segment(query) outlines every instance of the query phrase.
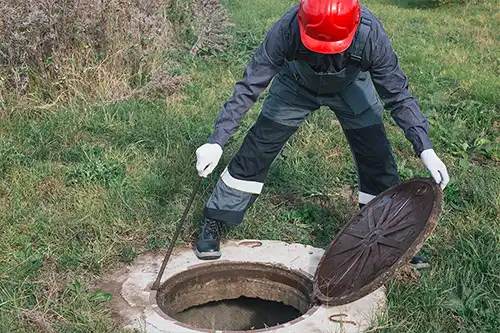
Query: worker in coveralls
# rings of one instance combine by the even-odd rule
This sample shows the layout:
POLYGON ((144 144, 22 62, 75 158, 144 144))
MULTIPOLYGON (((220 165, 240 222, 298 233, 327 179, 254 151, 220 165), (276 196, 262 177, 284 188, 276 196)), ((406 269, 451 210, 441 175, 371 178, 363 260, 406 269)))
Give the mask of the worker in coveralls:
MULTIPOLYGON (((445 166, 435 153, 428 135, 429 123, 408 88, 408 81, 391 46, 390 40, 378 19, 356 0, 301 0, 300 4, 294 6, 273 25, 247 65, 242 79, 236 83, 233 95, 224 105, 215 122, 215 128, 207 143, 196 149, 197 169, 200 176, 207 177, 215 168, 231 135, 236 131, 242 118, 272 81, 269 91, 257 120, 246 136, 240 148, 222 174, 206 205, 194 253, 201 259, 216 259, 221 256, 220 245, 221 230, 241 224, 246 212, 261 192, 271 164, 287 141, 311 113, 325 105, 335 113, 349 143, 358 174, 359 195, 358 200, 361 207, 381 192, 401 182, 382 120, 383 107, 376 95, 376 92, 421 159, 437 183, 444 189, 450 179, 445 166)), ((416 255, 412 262, 420 265, 426 259, 416 255)))

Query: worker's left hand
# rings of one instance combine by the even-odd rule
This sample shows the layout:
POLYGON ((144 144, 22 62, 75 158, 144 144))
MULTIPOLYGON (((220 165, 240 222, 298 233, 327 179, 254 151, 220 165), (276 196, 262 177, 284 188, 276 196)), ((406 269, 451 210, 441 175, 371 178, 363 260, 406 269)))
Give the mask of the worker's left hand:
POLYGON ((439 184, 443 191, 449 181, 449 176, 445 165, 439 158, 436 154, 433 149, 427 149, 421 153, 420 157, 423 163, 431 173, 433 178, 437 184, 439 184))

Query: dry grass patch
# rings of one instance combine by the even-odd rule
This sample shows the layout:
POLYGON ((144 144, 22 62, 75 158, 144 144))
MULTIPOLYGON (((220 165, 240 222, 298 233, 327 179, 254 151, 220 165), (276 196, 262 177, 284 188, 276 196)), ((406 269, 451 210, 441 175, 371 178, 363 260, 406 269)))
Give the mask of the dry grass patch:
POLYGON ((49 0, 20 2, 15 0, 6 0, 0 7, 0 99, 13 103, 19 103, 19 99, 39 105, 64 102, 113 100, 131 97, 136 88, 140 86, 165 63, 164 53, 177 47, 179 43, 175 30, 168 18, 164 8, 171 0, 137 0, 133 1, 115 0, 105 1, 49 0))
POLYGON ((55 333, 56 330, 52 328, 52 322, 51 318, 47 314, 40 312, 36 310, 25 310, 20 313, 20 317, 22 321, 26 323, 29 327, 35 330, 35 332, 55 333))
POLYGON ((190 2, 178 0, 120 0, 100 1, 56 0, 26 1, 6 0, 0 6, 0 118, 9 108, 28 105, 46 109, 54 105, 81 103, 107 102, 135 98, 163 98, 176 92, 191 80, 178 71, 180 65, 172 58, 182 58, 190 48, 192 55, 222 52, 229 46, 232 36, 227 32, 231 25, 228 13, 217 0, 197 0, 190 2))

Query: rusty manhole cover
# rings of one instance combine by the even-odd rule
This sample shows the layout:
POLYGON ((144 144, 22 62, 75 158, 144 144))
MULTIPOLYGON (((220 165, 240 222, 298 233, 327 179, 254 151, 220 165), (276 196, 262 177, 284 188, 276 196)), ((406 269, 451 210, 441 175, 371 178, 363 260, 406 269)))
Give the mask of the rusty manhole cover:
POLYGON ((389 189, 379 195, 361 210, 338 234, 326 250, 315 274, 314 293, 316 298, 325 303, 332 305, 346 304, 365 296, 378 288, 388 280, 398 268, 407 263, 420 249, 437 224, 437 217, 441 210, 442 198, 442 192, 432 179, 412 179, 389 189))

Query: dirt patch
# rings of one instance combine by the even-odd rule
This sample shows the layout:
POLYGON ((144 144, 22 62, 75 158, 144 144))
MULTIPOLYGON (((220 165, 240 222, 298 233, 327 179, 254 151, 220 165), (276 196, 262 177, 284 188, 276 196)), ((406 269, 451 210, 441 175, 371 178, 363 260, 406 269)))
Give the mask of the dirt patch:
POLYGON ((398 269, 392 279, 394 281, 400 283, 398 282, 409 283, 413 283, 419 280, 421 273, 414 267, 410 264, 408 264, 398 269))
POLYGON ((110 281, 102 286, 102 291, 106 293, 110 293, 112 295, 112 299, 110 303, 110 315, 116 322, 120 322, 125 325, 130 324, 129 320, 124 322, 124 318, 140 317, 143 309, 142 307, 133 307, 122 297, 121 293, 121 289, 124 281, 110 281))

